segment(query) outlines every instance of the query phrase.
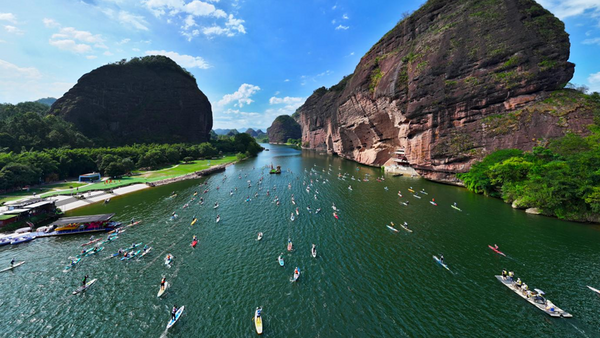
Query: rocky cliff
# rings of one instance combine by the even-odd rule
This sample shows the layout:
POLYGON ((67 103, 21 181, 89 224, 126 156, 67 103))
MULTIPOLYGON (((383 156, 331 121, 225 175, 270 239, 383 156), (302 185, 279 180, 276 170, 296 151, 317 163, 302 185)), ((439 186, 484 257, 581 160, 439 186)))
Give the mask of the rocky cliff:
POLYGON ((288 139, 299 139, 302 135, 301 126, 291 117, 287 115, 281 115, 276 118, 272 124, 267 130, 268 140, 269 138, 269 143, 286 143, 288 139))
POLYGON ((193 76, 170 59, 164 56, 146 56, 103 66, 82 76, 74 87, 52 105, 51 113, 62 117, 73 124, 85 135, 100 145, 117 145, 156 142, 160 143, 197 142, 207 141, 212 127, 212 114, 211 105, 207 98, 198 88, 193 76))
POLYGON ((499 148, 531 149, 539 140, 563 135, 568 130, 583 134, 593 119, 584 98, 571 91, 561 90, 574 74, 574 64, 568 62, 570 43, 562 22, 532 0, 430 0, 417 11, 400 22, 366 53, 352 74, 333 87, 317 89, 299 110, 297 119, 302 127, 302 142, 313 148, 325 149, 346 158, 370 165, 391 164, 394 150, 402 148, 411 164, 421 174, 430 179, 457 183, 454 173, 466 171, 474 161, 499 148))

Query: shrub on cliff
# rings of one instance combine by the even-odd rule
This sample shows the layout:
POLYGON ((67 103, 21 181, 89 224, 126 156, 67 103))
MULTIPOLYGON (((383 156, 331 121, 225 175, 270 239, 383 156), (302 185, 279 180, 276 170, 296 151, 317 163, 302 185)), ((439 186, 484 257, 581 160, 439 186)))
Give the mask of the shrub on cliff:
POLYGON ((562 219, 584 221, 600 221, 600 156, 600 124, 591 126, 591 135, 584 137, 569 133, 563 137, 550 141, 547 145, 535 147, 530 153, 514 149, 497 151, 484 158, 481 162, 474 164, 468 173, 457 175, 469 190, 503 198, 507 202, 519 201, 519 206, 539 208, 544 214, 555 216, 562 219))

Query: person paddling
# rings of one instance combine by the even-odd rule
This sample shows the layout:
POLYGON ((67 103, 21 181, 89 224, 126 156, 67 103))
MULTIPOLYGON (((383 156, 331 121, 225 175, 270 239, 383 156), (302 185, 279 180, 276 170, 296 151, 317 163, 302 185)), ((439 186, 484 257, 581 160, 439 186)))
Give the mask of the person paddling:
POLYGON ((443 265, 444 263, 444 258, 442 254, 440 254, 440 261, 443 265))
POLYGON ((172 320, 175 320, 176 318, 176 314, 178 310, 178 309, 176 305, 174 305, 171 313, 172 317, 172 320))
POLYGON ((13 257, 10 262, 10 266, 13 267, 15 261, 13 257))
POLYGON ((161 290, 164 290, 165 289, 166 277, 163 277, 161 281, 160 286, 161 290))
POLYGON ((85 275, 82 282, 82 286, 86 287, 85 286, 87 282, 88 276, 89 275, 85 275))

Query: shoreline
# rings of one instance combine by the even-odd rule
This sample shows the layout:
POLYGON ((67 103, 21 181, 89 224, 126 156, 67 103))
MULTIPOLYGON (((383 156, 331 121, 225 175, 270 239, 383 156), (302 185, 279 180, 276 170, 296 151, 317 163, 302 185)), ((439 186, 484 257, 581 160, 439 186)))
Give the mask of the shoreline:
POLYGON ((48 198, 56 201, 56 206, 65 212, 100 202, 110 199, 114 197, 126 195, 130 193, 143 190, 154 187, 160 186, 192 179, 197 179, 219 172, 225 171, 227 166, 233 165, 238 161, 215 166, 188 174, 152 182, 138 183, 113 189, 90 191, 86 193, 80 194, 80 196, 84 196, 84 200, 73 196, 56 195, 48 198))

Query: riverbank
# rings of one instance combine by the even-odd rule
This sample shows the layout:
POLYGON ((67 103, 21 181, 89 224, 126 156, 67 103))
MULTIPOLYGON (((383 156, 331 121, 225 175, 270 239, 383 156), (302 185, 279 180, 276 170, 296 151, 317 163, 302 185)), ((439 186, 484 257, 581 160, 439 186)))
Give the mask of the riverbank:
POLYGON ((58 207, 64 212, 72 210, 92 204, 109 200, 113 198, 153 187, 164 185, 191 179, 198 179, 213 174, 213 173, 225 171, 227 166, 234 164, 235 162, 218 165, 210 168, 179 176, 145 183, 138 183, 110 190, 90 191, 84 194, 69 196, 60 195, 50 198, 56 200, 56 206, 58 207))

